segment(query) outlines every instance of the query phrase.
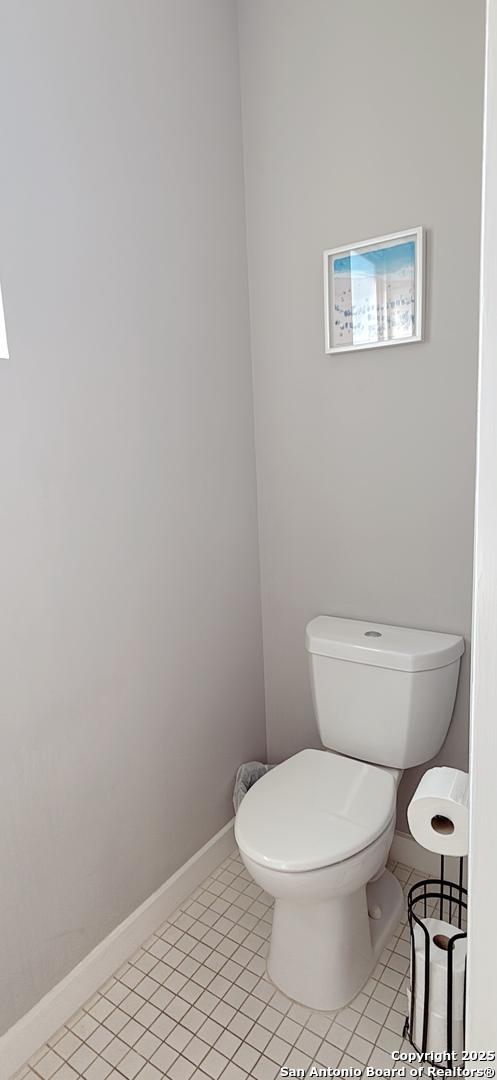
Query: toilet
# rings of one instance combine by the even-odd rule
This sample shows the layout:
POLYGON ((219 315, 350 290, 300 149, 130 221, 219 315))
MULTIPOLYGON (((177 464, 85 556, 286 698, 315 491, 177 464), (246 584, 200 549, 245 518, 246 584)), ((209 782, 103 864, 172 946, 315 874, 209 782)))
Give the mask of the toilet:
POLYGON ((273 768, 248 791, 236 815, 235 835, 243 862, 257 884, 275 899, 271 940, 267 966, 268 977, 285 995, 314 1010, 334 1011, 349 1003, 366 983, 403 910, 403 895, 399 882, 385 868, 395 829, 397 790, 403 770, 430 760, 442 746, 451 721, 464 642, 460 636, 319 615, 307 625, 306 636, 314 710, 323 750, 305 749, 273 768))

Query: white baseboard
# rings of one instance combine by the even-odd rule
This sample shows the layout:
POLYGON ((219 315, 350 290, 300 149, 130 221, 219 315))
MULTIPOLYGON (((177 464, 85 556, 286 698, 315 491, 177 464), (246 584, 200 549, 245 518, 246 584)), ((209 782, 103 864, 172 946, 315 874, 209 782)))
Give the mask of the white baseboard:
MULTIPOLYGON (((428 876, 439 878, 440 874, 440 855, 421 847, 410 835, 396 830, 390 853, 390 857, 395 861, 411 867, 428 876)), ((459 882, 459 859, 451 857, 445 859, 444 873, 447 881, 459 882)), ((464 870, 464 882, 466 885, 466 864, 464 870)))
POLYGON ((137 949, 218 864, 225 858, 234 847, 233 819, 209 841, 138 908, 100 943, 58 984, 0 1038, 0 1077, 10 1078, 98 989, 137 949))

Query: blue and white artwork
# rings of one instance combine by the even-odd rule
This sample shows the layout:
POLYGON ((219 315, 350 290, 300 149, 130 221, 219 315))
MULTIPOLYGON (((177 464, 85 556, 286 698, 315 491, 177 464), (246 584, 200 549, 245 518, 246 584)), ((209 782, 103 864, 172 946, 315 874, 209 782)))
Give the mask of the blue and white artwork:
POLYGON ((415 232, 392 243, 387 239, 370 246, 366 244, 334 252, 328 252, 328 351, 397 343, 419 339, 417 283, 418 237, 415 232))

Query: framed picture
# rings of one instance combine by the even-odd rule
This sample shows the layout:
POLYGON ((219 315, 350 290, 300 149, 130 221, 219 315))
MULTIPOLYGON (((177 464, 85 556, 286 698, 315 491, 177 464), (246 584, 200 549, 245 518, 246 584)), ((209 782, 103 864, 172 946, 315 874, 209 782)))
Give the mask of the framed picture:
POLYGON ((423 287, 424 231, 422 226, 412 229, 324 252, 325 340, 327 354, 421 341, 423 336, 423 287))

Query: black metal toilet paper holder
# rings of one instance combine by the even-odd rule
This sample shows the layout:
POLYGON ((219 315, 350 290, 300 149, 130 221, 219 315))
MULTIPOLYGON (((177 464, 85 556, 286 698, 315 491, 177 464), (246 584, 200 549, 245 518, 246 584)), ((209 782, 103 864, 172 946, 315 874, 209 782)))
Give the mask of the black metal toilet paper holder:
MULTIPOLYGON (((429 1052, 427 1046, 430 1005, 430 965, 432 948, 444 948, 447 953, 447 996, 446 1067, 450 1068, 453 1051, 453 1001, 455 944, 468 936, 462 925, 466 918, 467 906, 467 891, 463 886, 463 857, 459 861, 459 883, 445 880, 445 861, 442 855, 440 878, 422 880, 409 889, 407 902, 410 937, 410 950, 411 992, 410 1009, 404 1025, 403 1035, 418 1053, 423 1055, 429 1052), (424 993, 422 1003, 422 1035, 421 1046, 417 1046, 413 1040, 416 999, 416 981, 420 974, 418 965, 424 967, 424 993), (434 916, 459 929, 458 933, 442 941, 433 943, 425 921, 428 916, 434 916), (415 947, 415 926, 419 926, 424 936, 424 949, 421 961, 415 947), (428 905, 434 909, 429 912, 428 905)), ((466 960, 464 971, 463 1040, 464 1045, 466 1021, 466 960)))

